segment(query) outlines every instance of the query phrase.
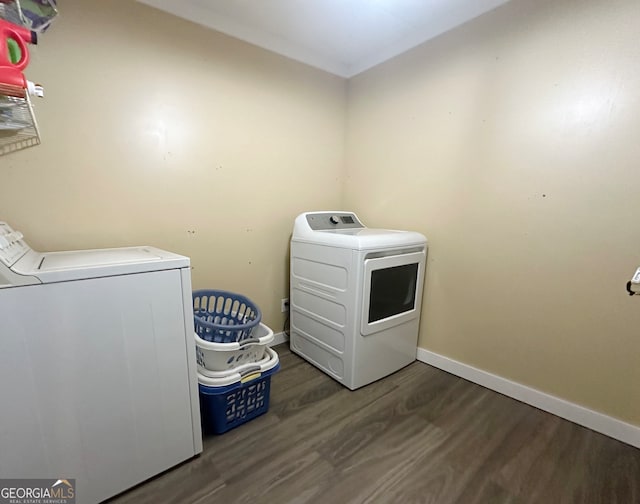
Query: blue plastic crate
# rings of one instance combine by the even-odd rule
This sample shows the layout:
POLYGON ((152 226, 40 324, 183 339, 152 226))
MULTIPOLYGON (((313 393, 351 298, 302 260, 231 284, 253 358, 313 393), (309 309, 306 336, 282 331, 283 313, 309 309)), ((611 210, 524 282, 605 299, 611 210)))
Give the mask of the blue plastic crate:
POLYGON ((205 433, 221 434, 247 422, 267 412, 269 408, 270 388, 271 375, 278 371, 279 364, 271 370, 248 382, 221 387, 209 387, 199 383, 200 404, 202 425, 205 433))
POLYGON ((265 370, 257 369, 245 371, 241 374, 235 372, 234 382, 223 386, 209 386, 208 383, 226 382, 225 380, 210 378, 199 375, 199 387, 201 418, 203 429, 206 434, 221 434, 267 412, 269 407, 270 389, 271 376, 278 371, 280 367, 277 355, 272 349, 267 349, 273 357, 269 364, 263 365, 261 369, 270 368, 265 370))
POLYGON ((261 312, 257 305, 243 295, 221 290, 198 290, 193 292, 194 330, 199 337, 208 342, 223 343, 239 342, 250 338, 253 331, 261 321, 261 312))

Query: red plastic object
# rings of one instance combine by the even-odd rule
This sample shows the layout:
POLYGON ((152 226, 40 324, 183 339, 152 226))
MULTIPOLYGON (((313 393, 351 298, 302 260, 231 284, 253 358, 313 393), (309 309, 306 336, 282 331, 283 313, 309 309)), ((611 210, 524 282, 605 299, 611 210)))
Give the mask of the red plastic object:
POLYGON ((21 71, 15 68, 5 67, 0 66, 0 94, 22 98, 25 97, 27 85, 26 79, 21 71))
POLYGON ((0 19, 0 67, 8 67, 23 71, 27 66, 29 62, 29 54, 26 43, 37 44, 37 34, 28 29, 14 24, 4 20, 0 19), (12 38, 18 45, 22 54, 20 60, 16 63, 10 62, 7 39, 12 38))

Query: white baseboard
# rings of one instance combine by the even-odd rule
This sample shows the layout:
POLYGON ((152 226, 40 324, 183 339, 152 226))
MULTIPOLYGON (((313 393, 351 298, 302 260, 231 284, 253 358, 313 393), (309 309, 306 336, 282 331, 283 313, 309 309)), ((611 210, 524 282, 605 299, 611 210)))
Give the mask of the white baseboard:
POLYGON ((289 341, 289 337, 286 333, 282 332, 280 332, 274 334, 274 339, 272 343, 268 346, 274 346, 279 344, 284 343, 289 341))
POLYGON ((417 353, 418 360, 525 403, 638 448, 640 448, 640 427, 622 421, 521 384, 452 359, 422 348, 418 348, 417 353))

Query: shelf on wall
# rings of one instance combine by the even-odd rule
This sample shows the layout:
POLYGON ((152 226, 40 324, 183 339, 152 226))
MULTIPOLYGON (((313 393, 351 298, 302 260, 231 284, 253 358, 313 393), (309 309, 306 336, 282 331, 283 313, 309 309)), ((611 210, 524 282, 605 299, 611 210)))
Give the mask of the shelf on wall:
POLYGON ((40 137, 37 124, 29 96, 25 91, 24 97, 4 95, 0 90, 0 155, 8 154, 20 150, 40 144, 40 137))
MULTIPOLYGON (((15 82, 0 82, 0 156, 41 144, 38 127, 30 99, 29 91, 16 86, 15 82)), ((44 33, 58 14, 56 0, 0 0, 0 19, 16 25, 25 27, 33 32, 44 33)), ((33 84, 25 80, 25 87, 33 86, 33 84)), ((42 90, 40 86, 40 94, 35 93, 42 97, 42 90)), ((0 44, 5 42, 1 39, 0 44)))

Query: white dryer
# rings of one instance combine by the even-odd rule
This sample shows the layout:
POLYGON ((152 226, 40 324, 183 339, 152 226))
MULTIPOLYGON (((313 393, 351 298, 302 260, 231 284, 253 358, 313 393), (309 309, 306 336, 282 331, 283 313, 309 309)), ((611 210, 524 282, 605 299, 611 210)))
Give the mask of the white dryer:
POLYGON ((0 451, 0 474, 6 478, 48 478, 75 479, 77 502, 98 503, 189 458, 202 451, 195 352, 193 341, 193 320, 189 258, 151 247, 136 247, 80 251, 41 253, 32 250, 18 233, 0 221, 0 451))
POLYGON ((428 241, 422 234, 415 232, 366 228, 354 213, 341 211, 303 213, 296 218, 291 241, 290 284, 290 346, 293 351, 347 387, 353 390, 393 373, 416 360, 417 343, 428 241))

